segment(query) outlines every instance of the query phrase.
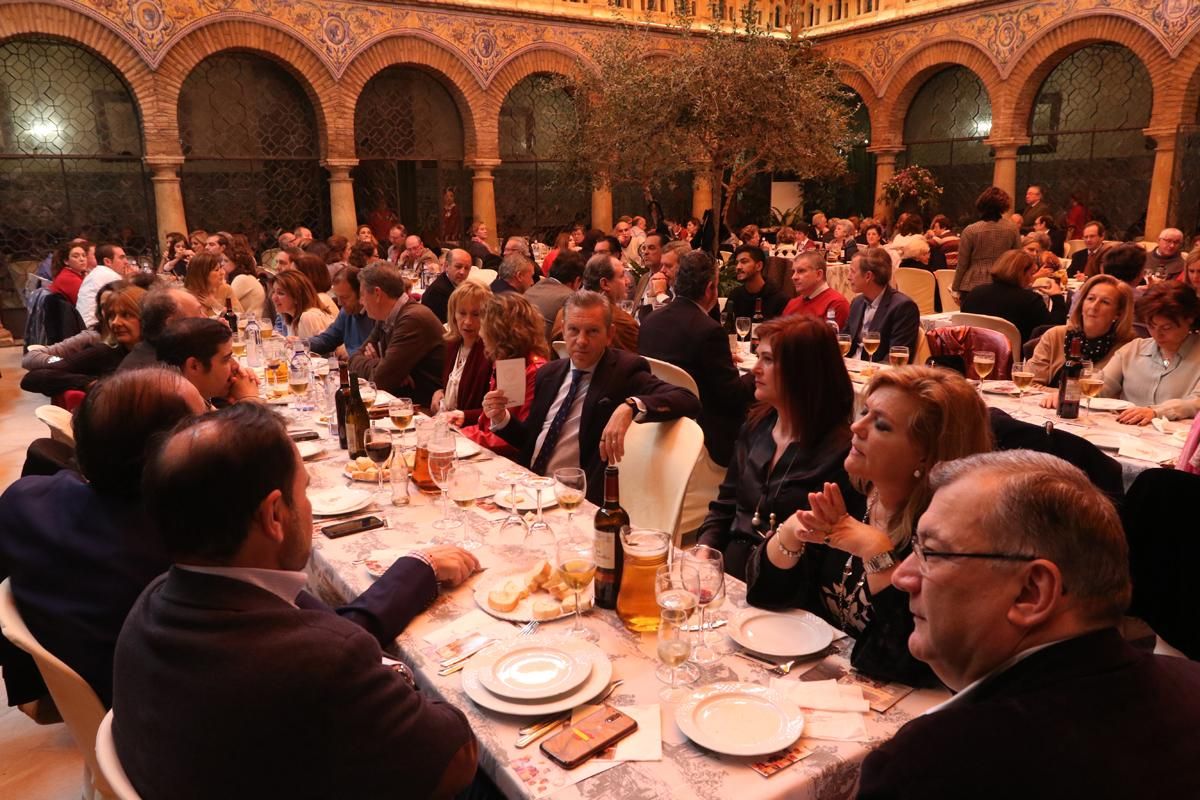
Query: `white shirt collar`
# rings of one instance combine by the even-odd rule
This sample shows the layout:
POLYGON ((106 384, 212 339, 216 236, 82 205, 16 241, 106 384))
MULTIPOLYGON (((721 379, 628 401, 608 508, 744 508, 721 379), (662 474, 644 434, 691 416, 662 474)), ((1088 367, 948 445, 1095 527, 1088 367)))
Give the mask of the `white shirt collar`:
POLYGON ((293 606, 296 598, 307 584, 307 576, 306 572, 244 567, 212 567, 195 565, 175 564, 176 568, 187 571, 230 578, 255 586, 271 593, 293 606))
POLYGON ((822 281, 816 288, 816 289, 804 298, 809 301, 810 301, 821 294, 829 288, 829 284, 825 281, 822 281))

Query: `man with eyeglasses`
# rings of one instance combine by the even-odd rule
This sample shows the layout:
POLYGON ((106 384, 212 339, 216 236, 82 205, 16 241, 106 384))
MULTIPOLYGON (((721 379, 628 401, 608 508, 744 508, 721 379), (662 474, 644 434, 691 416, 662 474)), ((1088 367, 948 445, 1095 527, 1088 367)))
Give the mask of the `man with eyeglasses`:
POLYGON ((916 624, 908 646, 956 695, 910 722, 864 760, 859 800, 880 798, 1143 797, 1200 797, 1200 773, 1193 769, 1200 752, 1200 663, 1135 651, 1117 629, 1131 596, 1127 545, 1113 504, 1077 468, 1046 454, 1015 450, 973 456, 935 466, 931 474, 932 502, 920 519, 913 552, 893 573, 892 584, 907 593, 916 624))
POLYGON ((1159 278, 1176 278, 1184 270, 1184 259, 1181 253, 1184 237, 1181 230, 1174 228, 1166 228, 1159 235, 1156 247, 1147 253, 1146 266, 1147 273, 1159 278))

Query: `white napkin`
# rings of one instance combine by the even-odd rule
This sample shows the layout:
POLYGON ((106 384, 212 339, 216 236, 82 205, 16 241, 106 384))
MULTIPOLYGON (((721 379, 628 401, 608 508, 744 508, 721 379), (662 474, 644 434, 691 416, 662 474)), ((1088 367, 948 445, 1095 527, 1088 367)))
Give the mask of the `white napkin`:
POLYGON ((1173 460, 1179 456, 1181 448, 1163 445, 1124 434, 1121 438, 1121 445, 1118 452, 1118 456, 1153 462, 1157 464, 1173 460))
POLYGON ((782 693, 790 700, 803 709, 839 712, 850 712, 865 713, 870 710, 869 702, 864 696, 860 686, 849 684, 841 684, 834 680, 802 681, 780 678, 771 678, 770 687, 782 693))
MULTIPOLYGON (((604 762, 637 761, 662 761, 662 748, 661 715, 659 703, 648 705, 623 706, 618 709, 636 720, 638 724, 637 730, 608 751, 612 757, 599 756, 596 760, 604 762)), ((596 705, 585 705, 576 708, 572 714, 572 724, 600 708, 596 705)))
POLYGON ((868 737, 864 715, 855 712, 815 711, 805 711, 802 739, 820 739, 844 741, 866 741, 868 737))
POLYGON ((480 609, 473 609, 457 619, 427 634, 424 638, 427 643, 435 647, 440 647, 456 639, 474 632, 480 632, 502 640, 516 631, 512 625, 496 619, 480 609))

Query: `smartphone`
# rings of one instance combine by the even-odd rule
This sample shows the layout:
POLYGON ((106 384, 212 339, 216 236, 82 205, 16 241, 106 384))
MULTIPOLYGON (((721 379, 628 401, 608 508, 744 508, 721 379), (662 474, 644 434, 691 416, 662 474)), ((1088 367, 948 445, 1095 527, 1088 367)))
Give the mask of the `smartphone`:
POLYGON ((315 440, 319 440, 319 435, 316 431, 310 430, 297 430, 295 431, 289 431, 288 436, 295 442, 315 440))
POLYGON ((635 719, 610 706, 606 705, 547 739, 540 746, 544 754, 554 762, 566 769, 573 769, 634 732, 639 727, 635 719))
POLYGON ((322 527, 322 531, 330 540, 383 527, 384 523, 380 518, 373 516, 369 516, 322 527))

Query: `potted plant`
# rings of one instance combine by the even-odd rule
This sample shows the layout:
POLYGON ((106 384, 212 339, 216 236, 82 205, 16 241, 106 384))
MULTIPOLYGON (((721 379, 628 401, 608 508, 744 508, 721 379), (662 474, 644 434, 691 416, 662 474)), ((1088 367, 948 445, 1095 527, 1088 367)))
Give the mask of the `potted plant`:
POLYGON ((939 185, 931 172, 927 169, 918 165, 912 165, 896 172, 882 186, 881 199, 889 204, 898 211, 914 211, 927 215, 937 199, 943 192, 943 188, 939 185))

